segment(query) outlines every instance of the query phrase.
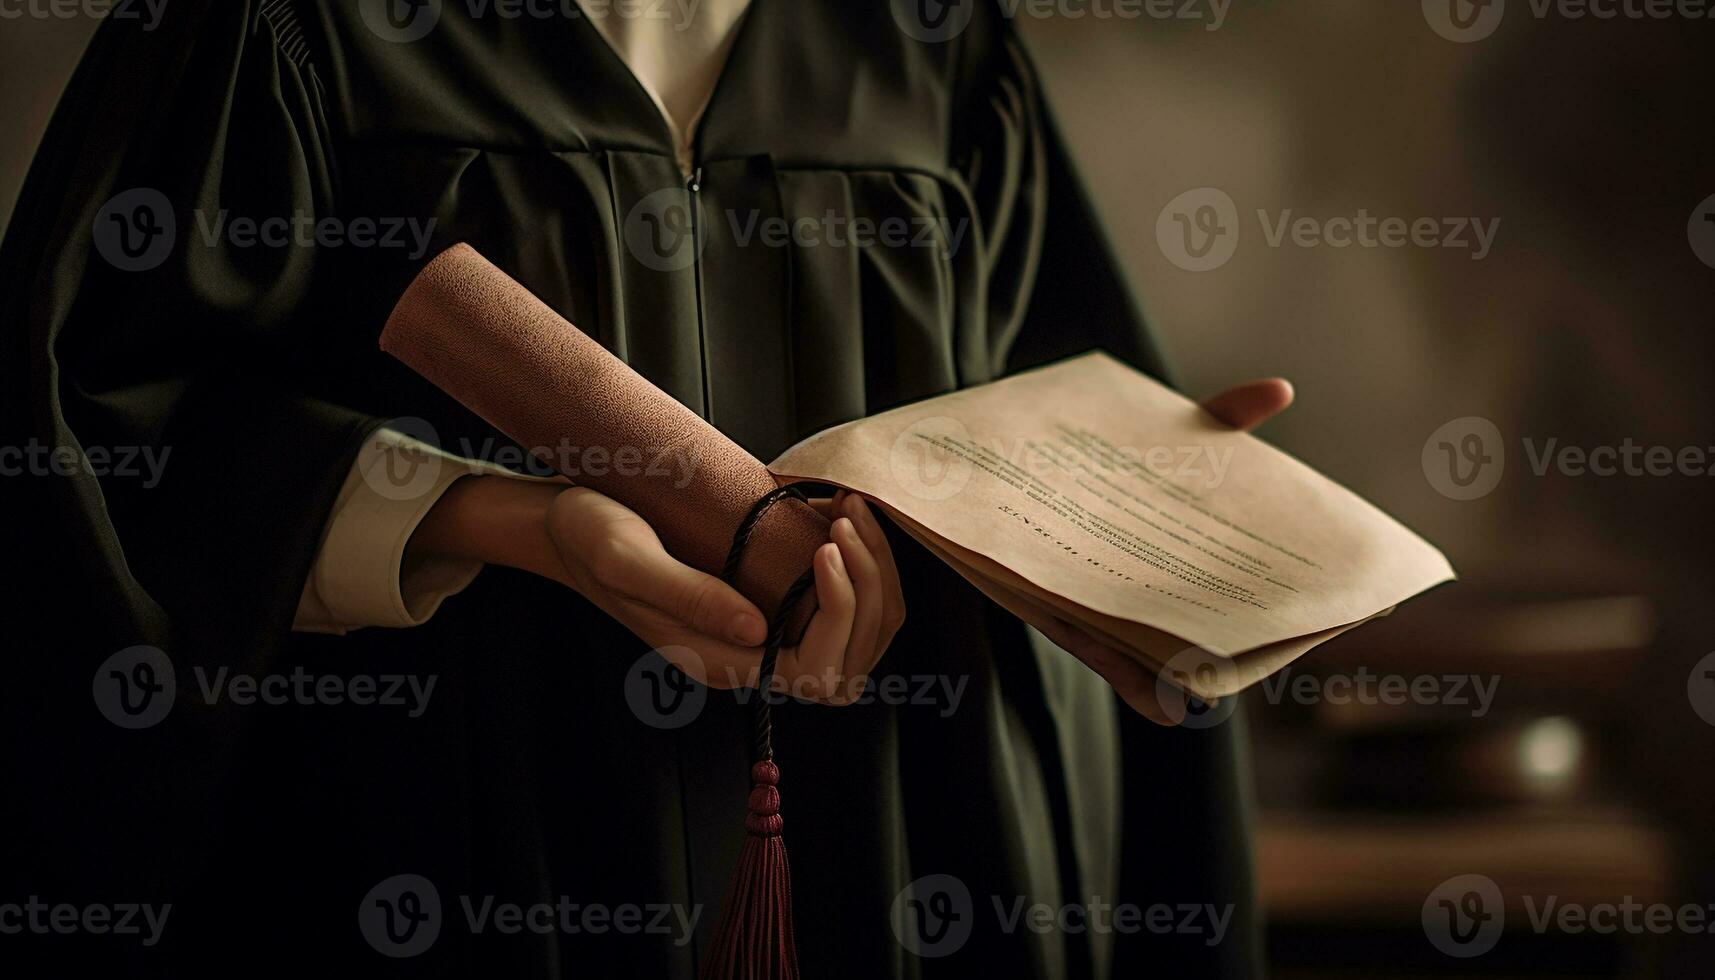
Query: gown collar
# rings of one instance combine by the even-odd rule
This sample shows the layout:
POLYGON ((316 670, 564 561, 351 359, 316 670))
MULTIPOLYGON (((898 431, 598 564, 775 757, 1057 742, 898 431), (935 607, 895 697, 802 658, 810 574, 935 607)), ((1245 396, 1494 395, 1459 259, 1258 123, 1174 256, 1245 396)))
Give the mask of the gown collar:
POLYGON ((652 103, 669 139, 681 172, 689 178, 695 165, 697 133, 715 95, 752 6, 761 0, 703 0, 682 10, 694 21, 700 14, 702 21, 682 22, 676 14, 665 17, 620 14, 615 4, 601 0, 577 0, 585 19, 594 27, 611 56, 652 103))

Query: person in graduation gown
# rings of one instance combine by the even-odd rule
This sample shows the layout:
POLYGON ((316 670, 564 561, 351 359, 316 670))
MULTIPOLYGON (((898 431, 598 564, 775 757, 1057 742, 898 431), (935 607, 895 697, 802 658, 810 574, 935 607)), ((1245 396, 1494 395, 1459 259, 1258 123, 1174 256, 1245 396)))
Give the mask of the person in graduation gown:
MULTIPOLYGON (((1160 377, 1165 369, 1054 130, 1027 58, 996 3, 962 4, 963 30, 927 39, 901 27, 900 5, 842 0, 711 1, 713 42, 689 48, 690 70, 663 72, 674 53, 569 5, 522 18, 463 3, 397 6, 312 0, 176 0, 149 26, 115 17, 102 26, 57 110, 4 241, 4 443, 72 461, 44 478, 5 480, 13 587, 12 816, 0 885, 56 900, 172 903, 171 917, 152 946, 85 934, 38 937, 59 964, 121 965, 132 975, 291 975, 343 963, 375 975, 693 977, 741 845, 749 740, 745 699, 717 690, 682 728, 649 724, 625 694, 660 639, 568 571, 514 558, 578 536, 506 510, 569 493, 463 457, 499 457, 507 440, 376 348, 380 326, 411 276, 441 248, 464 240, 644 375, 764 461, 818 429, 1099 346, 1160 377), (88 702, 99 664, 141 646, 169 656, 179 693, 164 721, 137 730, 113 724, 88 702), (359 926, 376 886, 404 873, 431 881, 442 910, 431 946, 390 957, 359 926), (363 678, 408 677, 428 695, 405 707, 301 697, 261 705, 222 695, 224 678, 297 675, 355 690, 363 678), (676 909, 663 930, 497 927, 495 906, 676 909), (403 500, 371 476, 402 460, 438 474, 403 500), (764 240, 771 218, 818 231, 764 240)), ((1070 657, 892 530, 853 545, 900 580, 880 591, 910 609, 871 679, 944 680, 939 693, 835 708, 793 701, 775 711, 802 974, 808 977, 1258 976, 1240 719, 1207 729, 1157 727, 1131 710, 1154 696, 1151 680, 1059 622, 1040 622, 1070 657), (1171 905, 1225 910, 1220 935, 1009 926, 1017 902, 1054 908, 1171 905), (914 880, 948 875, 970 894, 953 949, 902 940, 893 907, 914 880)), ((1254 424, 1290 397, 1265 385, 1218 403, 1234 424, 1254 424)), ((880 529, 853 501, 853 528, 880 529)))

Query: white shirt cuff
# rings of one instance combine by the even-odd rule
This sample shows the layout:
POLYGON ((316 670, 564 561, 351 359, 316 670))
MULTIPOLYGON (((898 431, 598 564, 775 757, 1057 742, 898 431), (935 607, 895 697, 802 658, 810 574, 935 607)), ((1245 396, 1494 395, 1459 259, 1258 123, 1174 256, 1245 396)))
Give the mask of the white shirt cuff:
POLYGON ((484 565, 475 560, 431 559, 415 562, 410 574, 402 579, 401 568, 406 547, 419 523, 451 485, 467 475, 487 474, 537 482, 553 478, 528 477, 494 464, 455 456, 385 427, 370 437, 361 448, 340 490, 302 593, 293 624, 294 631, 340 634, 362 627, 411 627, 427 622, 444 600, 468 587, 484 565))

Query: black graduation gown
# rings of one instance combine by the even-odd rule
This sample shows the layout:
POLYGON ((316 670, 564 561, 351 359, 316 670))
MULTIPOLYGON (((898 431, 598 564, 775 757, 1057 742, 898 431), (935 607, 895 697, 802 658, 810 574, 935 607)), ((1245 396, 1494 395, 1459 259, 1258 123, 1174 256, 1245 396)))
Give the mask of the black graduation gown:
MULTIPOLYGON (((479 16, 448 2, 428 36, 403 44, 369 27, 359 4, 276 0, 175 0, 152 31, 116 18, 102 27, 58 110, 3 245, 6 445, 169 453, 159 485, 116 465, 4 480, 15 570, 7 834, 0 899, 173 903, 156 946, 89 934, 3 937, 9 951, 50 950, 55 966, 121 964, 133 975, 292 975, 347 964, 372 975, 691 977, 742 839, 747 741, 743 706, 718 692, 692 725, 664 731, 639 722, 622 688, 644 645, 573 593, 509 570, 490 569, 421 628, 321 636, 288 631, 307 568, 355 449, 385 418, 420 417, 455 452, 506 444, 488 427, 375 349, 379 327, 406 281, 440 247, 466 240, 645 375, 765 460, 816 429, 1097 345, 1158 374, 1162 366, 1052 131, 1022 49, 992 4, 954 41, 924 44, 897 30, 886 2, 755 0, 700 131, 694 261, 659 261, 626 232, 674 230, 648 208, 690 198, 653 102, 586 19, 479 16), (432 676, 438 684, 420 717, 378 705, 210 702, 197 688, 222 669, 247 675, 432 676), (700 908, 695 942, 649 933, 472 930, 462 903, 481 909, 493 902, 700 908), (143 643, 167 652, 179 686, 171 714, 146 730, 117 728, 90 706, 91 674, 113 653, 143 643), (437 938, 420 956, 388 959, 363 938, 358 911, 378 882, 408 872, 432 882, 444 911, 437 938), (828 217, 907 226, 911 242, 856 247, 744 239, 751 221, 828 217), (254 245, 207 229, 226 217, 333 219, 360 241, 254 245), (164 197, 177 240, 131 271, 112 237, 143 188, 164 197), (366 243, 361 220, 434 219, 430 248, 366 243)), ((802 966, 806 977, 1249 975, 1256 962, 1241 766, 1236 728, 1164 732, 1123 714, 1099 679, 1022 628, 908 540, 895 536, 911 617, 883 663, 883 674, 964 679, 963 698, 834 709, 789 705, 776 718, 802 966), (1005 929, 997 908, 1029 903, 1213 903, 1238 909, 1224 938, 1005 929), (895 939, 891 907, 908 881, 951 874, 971 893, 970 937, 952 956, 918 957, 895 939)))

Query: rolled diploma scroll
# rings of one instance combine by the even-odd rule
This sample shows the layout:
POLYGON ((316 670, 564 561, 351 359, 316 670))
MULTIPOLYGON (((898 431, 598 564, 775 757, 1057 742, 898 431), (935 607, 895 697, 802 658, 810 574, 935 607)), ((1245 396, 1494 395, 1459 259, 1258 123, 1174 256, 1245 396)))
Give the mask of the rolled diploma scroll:
MULTIPOLYGON (((624 504, 648 522, 673 557, 712 575, 721 575, 738 526, 759 499, 778 485, 765 466, 707 422, 649 382, 463 242, 438 255, 411 283, 391 314, 380 337, 380 346, 492 425, 554 466, 565 462, 557 446, 603 447, 611 459, 603 474, 566 472, 569 479, 624 504), (618 467, 610 462, 623 450, 637 465, 618 467), (674 466, 650 465, 668 451, 674 466)), ((829 539, 829 521, 803 502, 786 498, 767 510, 750 535, 732 584, 774 623, 782 599, 795 580, 810 568, 815 550, 829 539)), ((816 606, 814 589, 808 589, 787 618, 784 645, 795 645, 816 606)))

